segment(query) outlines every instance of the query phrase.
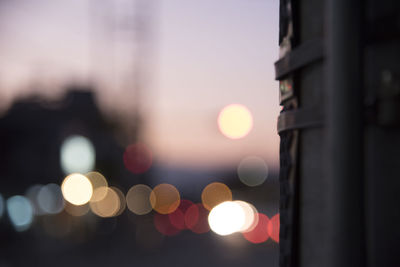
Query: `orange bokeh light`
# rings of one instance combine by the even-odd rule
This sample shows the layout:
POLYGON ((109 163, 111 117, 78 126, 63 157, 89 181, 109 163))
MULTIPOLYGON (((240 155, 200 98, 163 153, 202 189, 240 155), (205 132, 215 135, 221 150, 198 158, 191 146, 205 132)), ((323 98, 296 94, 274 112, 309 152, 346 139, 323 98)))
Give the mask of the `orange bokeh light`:
POLYGON ((206 209, 210 210, 217 205, 225 201, 231 201, 232 199, 232 193, 228 186, 222 183, 218 182, 215 182, 208 185, 203 189, 201 197, 202 201, 203 204, 206 209))
POLYGON ((251 130, 253 126, 253 120, 252 115, 248 108, 240 104, 232 104, 223 108, 218 117, 218 124, 219 128, 223 135, 229 138, 233 139, 237 139, 245 137, 251 130))
POLYGON ((179 192, 173 185, 169 184, 158 184, 152 191, 150 195, 150 203, 154 210, 161 214, 168 214, 173 212, 177 209, 180 204, 180 196, 179 192))

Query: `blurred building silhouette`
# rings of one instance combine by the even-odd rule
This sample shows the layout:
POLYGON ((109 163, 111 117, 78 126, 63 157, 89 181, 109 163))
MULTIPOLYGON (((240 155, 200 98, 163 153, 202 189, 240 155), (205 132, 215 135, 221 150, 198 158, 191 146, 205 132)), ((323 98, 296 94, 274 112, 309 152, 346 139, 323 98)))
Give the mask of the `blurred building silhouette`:
POLYGON ((100 170, 113 181, 118 184, 122 183, 123 179, 129 173, 120 173, 124 168, 121 160, 124 148, 116 142, 113 133, 116 125, 105 119, 96 105, 93 93, 88 88, 72 87, 62 100, 55 102, 49 102, 39 97, 28 97, 18 100, 14 104, 0 120, 0 146, 1 150, 0 159, 2 163, 0 167, 0 175, 4 178, 0 181, 3 194, 22 194, 27 187, 36 183, 60 183, 65 175, 62 171, 60 163, 60 150, 62 143, 69 135, 81 135, 87 137, 94 145, 96 152, 96 169, 100 170))

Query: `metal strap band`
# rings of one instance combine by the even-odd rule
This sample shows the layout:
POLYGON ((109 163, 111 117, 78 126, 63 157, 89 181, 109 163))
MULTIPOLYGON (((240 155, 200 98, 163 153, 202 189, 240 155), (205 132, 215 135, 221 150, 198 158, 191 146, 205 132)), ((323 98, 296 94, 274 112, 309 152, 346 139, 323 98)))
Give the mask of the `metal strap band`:
POLYGON ((275 79, 280 80, 286 76, 294 71, 307 65, 315 61, 319 60, 323 58, 323 41, 320 39, 316 39, 314 40, 308 41, 302 44, 291 51, 282 58, 275 63, 275 79))
POLYGON ((324 116, 321 108, 314 107, 316 108, 296 109, 288 111, 283 112, 279 115, 278 120, 278 133, 289 130, 305 128, 309 128, 320 127, 323 125, 323 120, 324 116))

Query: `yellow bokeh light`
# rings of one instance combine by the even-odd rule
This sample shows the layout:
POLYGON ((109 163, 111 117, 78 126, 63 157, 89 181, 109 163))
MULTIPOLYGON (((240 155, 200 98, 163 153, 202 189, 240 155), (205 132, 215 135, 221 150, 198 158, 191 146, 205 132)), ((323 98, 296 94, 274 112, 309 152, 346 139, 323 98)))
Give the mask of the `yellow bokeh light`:
POLYGON ((120 200, 120 198, 118 194, 113 188, 105 187, 100 187, 100 188, 95 189, 94 194, 99 194, 103 195, 105 190, 106 192, 105 197, 100 200, 96 202, 90 202, 89 204, 91 209, 93 213, 101 217, 112 217, 116 215, 120 210, 121 205, 120 200))
POLYGON ((131 187, 126 196, 126 200, 128 209, 134 213, 138 215, 143 215, 148 213, 151 212, 152 208, 150 201, 150 195, 152 191, 152 189, 148 186, 143 184, 139 184, 132 187, 131 187))
MULTIPOLYGON (((107 187, 108 185, 106 178, 100 173, 98 172, 90 172, 84 175, 89 179, 92 184, 93 190, 94 191, 98 188, 103 187, 107 187)), ((93 194, 91 199, 89 200, 92 201, 99 201, 106 196, 106 192, 104 189, 103 191, 99 191, 97 194, 93 194), (103 194, 100 193, 103 192, 103 194)))
POLYGON ((81 174, 75 173, 67 176, 64 180, 61 187, 62 192, 64 199, 71 203, 75 205, 83 205, 87 203, 91 199, 93 192, 93 188, 91 183, 87 177, 81 174))
POLYGON ((222 183, 218 182, 214 182, 206 186, 203 190, 201 196, 202 201, 203 205, 206 209, 210 210, 214 207, 220 203, 227 201, 231 201, 232 199, 232 193, 228 186, 222 183))
POLYGON ((178 207, 180 203, 180 196, 179 192, 173 185, 169 184, 158 184, 152 191, 150 195, 150 203, 154 210, 161 214, 168 214, 174 212, 178 207))
POLYGON ((237 139, 245 137, 249 133, 253 126, 253 120, 251 112, 244 106, 239 104, 231 104, 222 109, 219 115, 218 120, 218 125, 221 132, 227 137, 233 139, 237 139))
POLYGON ((208 220, 211 230, 218 234, 223 236, 232 234, 238 232, 242 230, 245 223, 245 214, 240 204, 230 201, 226 201, 214 207, 211 211, 209 215, 208 220))

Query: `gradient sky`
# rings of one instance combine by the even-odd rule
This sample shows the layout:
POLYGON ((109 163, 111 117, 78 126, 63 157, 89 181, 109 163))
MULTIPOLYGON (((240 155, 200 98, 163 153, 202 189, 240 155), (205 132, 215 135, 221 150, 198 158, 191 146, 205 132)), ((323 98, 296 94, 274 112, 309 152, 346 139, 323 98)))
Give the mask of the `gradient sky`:
MULTIPOLYGON (((147 49, 138 50, 141 58, 150 68, 146 77, 149 81, 141 93, 145 126, 142 138, 153 148, 155 156, 162 162, 177 165, 216 166, 236 163, 246 155, 262 156, 271 167, 278 167, 278 149, 279 138, 276 132, 276 119, 279 111, 278 100, 278 86, 274 79, 273 63, 278 58, 278 0, 158 0, 151 10, 151 33, 147 49), (217 126, 217 117, 220 110, 230 103, 240 103, 246 105, 254 116, 254 128, 247 137, 239 140, 229 140, 220 133, 217 126)), ((108 111, 129 111, 132 107, 132 90, 129 84, 132 78, 132 66, 136 66, 138 56, 132 53, 132 30, 123 23, 131 17, 131 7, 128 0, 106 1, 72 0, 19 0, 15 1, 1 1, 0 6, 0 98, 3 109, 8 106, 15 97, 35 91, 50 97, 58 96, 63 92, 62 85, 71 81, 85 82, 94 81, 100 85, 97 89, 99 102, 108 111), (36 90, 28 85, 37 83, 36 90)))

